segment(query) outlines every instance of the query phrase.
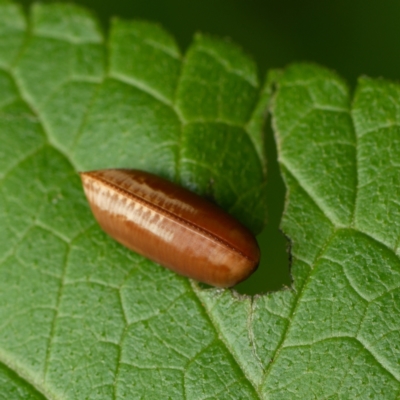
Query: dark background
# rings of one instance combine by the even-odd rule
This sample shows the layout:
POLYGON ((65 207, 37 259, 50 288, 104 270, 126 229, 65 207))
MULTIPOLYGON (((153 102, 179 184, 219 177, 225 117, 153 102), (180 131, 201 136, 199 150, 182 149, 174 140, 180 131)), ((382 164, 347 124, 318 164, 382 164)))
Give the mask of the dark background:
MULTIPOLYGON (((135 0, 77 0, 73 2, 91 8, 99 17, 106 31, 111 17, 138 18, 159 22, 175 36, 183 51, 190 45, 193 34, 198 31, 224 37, 229 37, 254 58, 258 65, 261 79, 265 76, 267 70, 271 68, 281 68, 294 61, 313 61, 335 70, 354 88, 358 75, 368 75, 374 77, 382 76, 386 78, 397 80, 400 74, 400 47, 397 43, 400 37, 400 0, 304 0, 135 0)), ((284 202, 284 187, 277 164, 275 146, 271 130, 266 127, 269 170, 268 180, 269 192, 269 224, 259 239, 262 247, 262 263, 258 271, 247 281, 239 286, 239 291, 247 293, 260 293, 277 289, 290 283, 287 249, 287 242, 278 229, 284 202)), ((19 3, 29 6, 33 1, 26 0, 19 3)))

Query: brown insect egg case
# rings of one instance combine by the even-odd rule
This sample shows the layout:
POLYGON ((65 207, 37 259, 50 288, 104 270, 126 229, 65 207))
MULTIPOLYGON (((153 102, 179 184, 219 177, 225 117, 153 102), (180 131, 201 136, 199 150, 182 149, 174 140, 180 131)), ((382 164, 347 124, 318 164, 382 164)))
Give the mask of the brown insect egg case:
POLYGON ((177 185, 155 175, 143 171, 123 169, 107 169, 80 173, 84 190, 93 213, 103 230, 116 240, 132 250, 184 276, 218 287, 231 287, 242 281, 255 271, 259 263, 260 251, 256 240, 250 231, 222 209, 201 197, 177 185))

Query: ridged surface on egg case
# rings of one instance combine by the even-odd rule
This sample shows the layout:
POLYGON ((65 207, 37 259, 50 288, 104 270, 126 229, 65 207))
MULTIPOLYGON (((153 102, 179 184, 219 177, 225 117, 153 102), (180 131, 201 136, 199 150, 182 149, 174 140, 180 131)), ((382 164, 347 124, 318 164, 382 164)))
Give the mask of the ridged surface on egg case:
POLYGON ((249 230, 220 208, 199 196, 173 183, 144 171, 120 169, 111 169, 81 173, 84 189, 94 215, 102 228, 112 237, 127 247, 185 276, 219 287, 230 287, 245 279, 257 268, 260 254, 256 240, 249 230))

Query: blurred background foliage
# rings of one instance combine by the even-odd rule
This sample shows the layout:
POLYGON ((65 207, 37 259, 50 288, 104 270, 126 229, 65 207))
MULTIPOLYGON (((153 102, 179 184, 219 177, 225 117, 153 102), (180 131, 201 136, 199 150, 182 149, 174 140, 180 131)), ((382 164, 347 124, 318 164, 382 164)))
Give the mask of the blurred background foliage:
MULTIPOLYGON (((400 72, 400 47, 397 43, 400 37, 400 2, 396 0, 325 0, 174 0, 76 0, 73 2, 91 8, 99 17, 105 32, 108 28, 111 17, 116 16, 128 19, 139 18, 158 22, 174 35, 183 51, 188 47, 195 32, 202 32, 230 38, 256 60, 262 80, 269 68, 281 68, 294 61, 313 61, 335 70, 354 88, 359 75, 380 76, 396 80, 400 72)), ((284 203, 284 187, 279 171, 272 131, 267 123, 265 131, 267 136, 266 147, 268 160, 269 214, 269 224, 259 238, 262 249, 262 262, 258 271, 247 281, 238 286, 239 291, 245 293, 262 293, 290 285, 289 265, 287 249, 288 243, 278 229, 284 203)), ((29 7, 31 0, 19 0, 24 6, 29 7)))

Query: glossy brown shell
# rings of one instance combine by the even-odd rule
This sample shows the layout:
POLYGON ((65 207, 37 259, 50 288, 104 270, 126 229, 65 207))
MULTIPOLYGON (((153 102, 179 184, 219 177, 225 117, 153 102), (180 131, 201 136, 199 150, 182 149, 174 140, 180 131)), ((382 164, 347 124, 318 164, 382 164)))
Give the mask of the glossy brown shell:
POLYGON ((144 171, 120 169, 109 169, 81 173, 84 189, 93 213, 103 230, 116 240, 132 250, 180 274, 217 287, 231 287, 247 278, 258 266, 260 254, 258 244, 251 232, 226 212, 203 198, 171 182, 144 171))

